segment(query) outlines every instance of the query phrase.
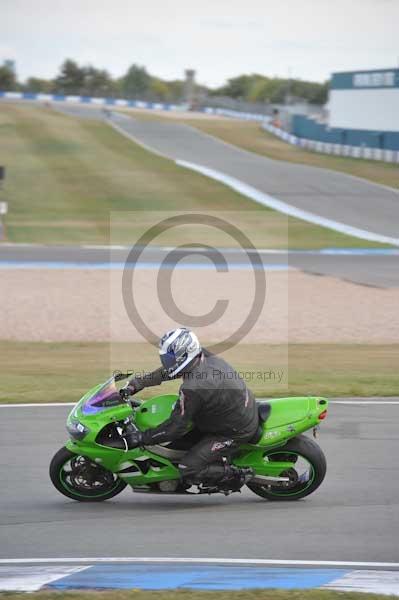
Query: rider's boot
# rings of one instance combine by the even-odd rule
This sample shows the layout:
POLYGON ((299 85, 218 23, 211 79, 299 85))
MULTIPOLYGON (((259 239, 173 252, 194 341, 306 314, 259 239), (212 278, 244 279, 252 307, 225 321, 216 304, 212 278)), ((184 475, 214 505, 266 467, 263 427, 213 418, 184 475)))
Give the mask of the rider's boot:
POLYGON ((222 479, 218 482, 218 486, 221 490, 232 491, 238 491, 247 483, 254 477, 254 470, 251 468, 240 468, 233 465, 225 465, 225 473, 222 479))
POLYGON ((254 471, 250 468, 241 468, 225 463, 222 464, 214 463, 207 466, 202 472, 197 475, 203 486, 221 489, 221 491, 238 491, 249 481, 254 477, 254 471))

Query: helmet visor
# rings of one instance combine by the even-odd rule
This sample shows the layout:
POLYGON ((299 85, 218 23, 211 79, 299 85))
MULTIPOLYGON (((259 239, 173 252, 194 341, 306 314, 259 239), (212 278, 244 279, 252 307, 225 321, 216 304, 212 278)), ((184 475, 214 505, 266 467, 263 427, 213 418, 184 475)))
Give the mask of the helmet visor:
POLYGON ((164 353, 160 354, 160 359, 163 366, 168 371, 175 368, 176 366, 176 357, 174 353, 172 352, 166 352, 168 353, 164 353))

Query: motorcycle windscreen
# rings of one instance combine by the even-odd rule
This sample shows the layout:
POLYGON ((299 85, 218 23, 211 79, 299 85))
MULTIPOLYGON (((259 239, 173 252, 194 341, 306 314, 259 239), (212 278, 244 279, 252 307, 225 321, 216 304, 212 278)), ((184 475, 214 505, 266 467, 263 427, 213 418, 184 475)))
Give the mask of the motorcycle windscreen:
POLYGON ((84 402, 81 409, 83 414, 88 415, 94 414, 123 403, 113 377, 107 381, 91 395, 84 402))

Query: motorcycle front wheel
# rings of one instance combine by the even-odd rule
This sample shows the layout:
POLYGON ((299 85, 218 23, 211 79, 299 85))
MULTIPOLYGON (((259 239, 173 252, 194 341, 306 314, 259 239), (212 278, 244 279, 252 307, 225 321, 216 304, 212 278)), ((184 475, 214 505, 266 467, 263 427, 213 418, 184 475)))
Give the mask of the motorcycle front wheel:
POLYGON ((264 485, 249 482, 247 485, 250 490, 263 498, 274 501, 291 501, 298 500, 312 493, 320 486, 324 479, 327 467, 325 456, 318 444, 311 439, 303 435, 300 435, 290 440, 282 448, 277 448, 265 453, 264 458, 265 461, 283 461, 292 462, 294 466, 286 471, 282 472, 279 476, 288 478, 289 482, 274 484, 264 485))
POLYGON ((52 483, 59 492, 68 497, 81 502, 97 502, 107 500, 114 497, 118 494, 125 488, 127 484, 110 471, 82 456, 77 455, 68 450, 66 447, 62 447, 54 456, 50 464, 49 473, 52 483))

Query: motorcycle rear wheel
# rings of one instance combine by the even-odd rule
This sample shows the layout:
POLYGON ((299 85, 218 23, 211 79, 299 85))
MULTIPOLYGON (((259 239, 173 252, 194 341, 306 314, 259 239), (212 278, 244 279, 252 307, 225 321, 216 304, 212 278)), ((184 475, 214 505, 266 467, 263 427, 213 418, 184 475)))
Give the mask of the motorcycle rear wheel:
POLYGON ((264 457, 270 460, 281 460, 286 461, 291 459, 295 464, 300 458, 309 464, 309 471, 302 482, 295 468, 289 470, 289 472, 280 474, 290 477, 293 481, 285 487, 282 485, 264 485, 248 482, 247 487, 258 496, 273 501, 294 501, 305 497, 312 493, 320 486, 324 479, 327 468, 325 456, 318 444, 304 435, 300 435, 290 440, 282 449, 277 448, 265 453, 264 457))
POLYGON ((82 456, 79 456, 73 453, 65 447, 62 447, 54 456, 50 464, 49 473, 52 482, 56 489, 65 496, 81 502, 97 502, 107 500, 114 497, 118 494, 125 488, 127 484, 110 471, 82 456))

